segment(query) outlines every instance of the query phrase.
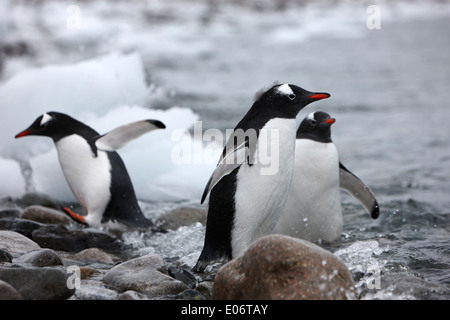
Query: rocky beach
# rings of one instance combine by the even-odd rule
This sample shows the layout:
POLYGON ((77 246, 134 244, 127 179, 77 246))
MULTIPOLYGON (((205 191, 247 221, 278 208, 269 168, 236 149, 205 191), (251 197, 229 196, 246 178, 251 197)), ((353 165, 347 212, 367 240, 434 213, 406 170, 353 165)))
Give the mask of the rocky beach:
MULTIPOLYGON (((82 227, 74 222, 47 199, 41 199, 35 195, 27 195, 27 199, 41 204, 30 204, 23 208, 10 198, 2 199, 2 209, 0 213, 0 299, 7 300, 23 299, 28 300, 178 300, 243 299, 247 300, 288 299, 355 299, 355 289, 351 274, 343 262, 329 252, 311 243, 279 235, 263 238, 250 248, 248 253, 222 269, 217 266, 204 274, 193 274, 188 267, 177 264, 156 253, 137 255, 132 245, 123 240, 117 231, 103 230, 82 227), (246 279, 241 290, 234 282, 236 272, 244 273, 238 279, 246 279), (214 286, 215 275, 220 269, 218 285, 214 286), (242 269, 233 265, 241 263, 250 267, 242 269), (257 270, 252 267, 255 263, 261 267, 257 270), (265 279, 266 284, 257 279, 265 279)), ((168 212, 156 221, 160 233, 197 223, 205 223, 205 212, 200 209, 182 207, 168 212)), ((154 231, 140 231, 150 236, 154 231)))

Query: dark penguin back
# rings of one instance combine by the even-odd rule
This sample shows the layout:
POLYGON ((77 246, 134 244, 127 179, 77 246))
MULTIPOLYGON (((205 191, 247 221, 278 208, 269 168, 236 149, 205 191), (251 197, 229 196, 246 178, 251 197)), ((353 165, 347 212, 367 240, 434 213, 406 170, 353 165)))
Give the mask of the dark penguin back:
POLYGON ((208 227, 206 230, 204 248, 198 261, 194 269, 201 272, 206 268, 210 261, 229 261, 232 257, 231 237, 234 221, 236 182, 236 178, 239 168, 236 168, 233 172, 222 178, 220 182, 212 189, 208 208, 207 223, 208 227))
POLYGON ((123 161, 117 152, 107 152, 108 158, 111 164, 111 184, 110 188, 111 196, 110 200, 102 218, 102 223, 110 220, 112 221, 116 220, 121 223, 125 224, 132 227, 148 227, 152 225, 151 221, 145 218, 138 204, 134 189, 130 178, 123 161))

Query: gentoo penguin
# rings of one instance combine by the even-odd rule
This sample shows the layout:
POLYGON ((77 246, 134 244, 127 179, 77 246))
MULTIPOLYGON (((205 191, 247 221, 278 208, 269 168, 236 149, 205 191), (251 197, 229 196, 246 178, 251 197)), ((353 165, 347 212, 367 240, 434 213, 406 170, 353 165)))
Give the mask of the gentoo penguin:
POLYGON ((266 91, 262 91, 255 96, 255 102, 247 113, 237 125, 228 140, 218 164, 206 186, 201 200, 202 204, 210 192, 204 247, 193 271, 203 272, 207 265, 217 262, 223 262, 240 256, 254 240, 273 231, 286 200, 293 170, 296 127, 296 116, 302 108, 312 102, 329 97, 329 93, 313 93, 291 84, 277 84, 266 91))
POLYGON ((327 113, 319 111, 311 113, 303 120, 298 129, 295 150, 295 163, 289 195, 283 212, 275 228, 273 233, 285 234, 314 242, 337 240, 341 235, 343 223, 340 189, 347 191, 361 202, 375 220, 379 214, 378 203, 373 193, 363 182, 340 163, 337 150, 331 138, 331 125, 336 121, 327 113))
POLYGON ((89 226, 97 227, 103 224, 116 222, 131 227, 146 228, 152 225, 151 221, 145 218, 138 204, 132 184, 124 163, 118 153, 114 151, 130 141, 151 130, 165 128, 164 124, 157 120, 143 120, 121 126, 103 135, 99 135, 95 130, 65 114, 56 112, 48 112, 37 118, 27 129, 16 135, 16 138, 33 135, 50 137, 54 141, 62 170, 69 186, 80 204, 88 212, 86 216, 78 215, 68 208, 64 208, 65 212, 76 221, 89 226))

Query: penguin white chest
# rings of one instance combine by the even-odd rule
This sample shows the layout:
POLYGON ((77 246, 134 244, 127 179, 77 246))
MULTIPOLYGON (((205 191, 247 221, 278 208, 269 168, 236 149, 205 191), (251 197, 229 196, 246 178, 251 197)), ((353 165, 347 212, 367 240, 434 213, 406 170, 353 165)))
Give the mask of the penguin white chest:
MULTIPOLYGON (((56 147, 61 167, 68 184, 75 196, 83 207, 88 211, 89 218, 99 223, 103 213, 110 199, 111 170, 111 166, 106 152, 98 151, 97 157, 94 155, 89 145, 85 139, 78 135, 74 134, 61 139, 56 143, 56 147)), ((94 221, 87 221, 91 223, 94 221)))
POLYGON ((265 126, 260 130, 255 155, 254 165, 243 164, 237 174, 235 201, 235 209, 234 226, 232 232, 232 256, 236 257, 242 254, 252 242, 260 237, 272 232, 276 224, 286 202, 293 169, 295 144, 296 120, 276 118, 267 122, 265 126))
POLYGON ((338 153, 333 143, 323 143, 305 139, 296 140, 295 163, 291 187, 285 209, 276 227, 275 232, 294 236, 311 241, 325 240, 330 241, 339 237, 342 229, 342 218, 339 179, 339 164, 338 153))

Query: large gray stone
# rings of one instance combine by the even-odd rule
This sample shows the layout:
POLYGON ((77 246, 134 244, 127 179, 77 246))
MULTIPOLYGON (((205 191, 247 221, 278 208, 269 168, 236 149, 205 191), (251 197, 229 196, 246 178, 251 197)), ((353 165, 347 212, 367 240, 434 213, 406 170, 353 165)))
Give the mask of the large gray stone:
POLYGON ((40 228, 46 227, 48 225, 27 219, 15 218, 0 218, 0 230, 14 231, 23 235, 29 238, 33 237, 32 236, 32 232, 40 228))
POLYGON ((90 248, 99 248, 108 252, 116 254, 120 254, 130 247, 129 245, 125 245, 122 241, 101 231, 93 229, 73 230, 69 230, 65 227, 61 225, 47 225, 47 226, 37 229, 32 232, 32 239, 42 247, 50 248, 57 251, 78 252, 90 248))
POLYGON ((41 300, 53 300, 66 299, 73 295, 76 289, 70 289, 67 285, 67 280, 70 275, 65 272, 64 268, 50 267, 22 267, 0 267, 0 279, 7 283, 16 289, 24 299, 41 300))
POLYGON ((281 300, 306 299, 311 300, 334 299, 354 299, 354 285, 351 274, 343 262, 331 253, 310 242, 291 237, 275 234, 260 238, 241 256, 224 265, 218 272, 215 278, 212 295, 214 299, 257 299, 266 300, 270 299, 281 300))
POLYGON ((68 216, 62 212, 58 210, 53 209, 38 205, 33 205, 26 208, 23 212, 21 216, 22 219, 26 219, 31 220, 42 223, 51 224, 57 224, 66 225, 70 224, 72 220, 68 216))
POLYGON ((13 256, 17 255, 21 255, 28 252, 35 250, 40 249, 40 247, 37 243, 17 232, 13 231, 4 230, 0 230, 0 246, 8 250, 13 256))

